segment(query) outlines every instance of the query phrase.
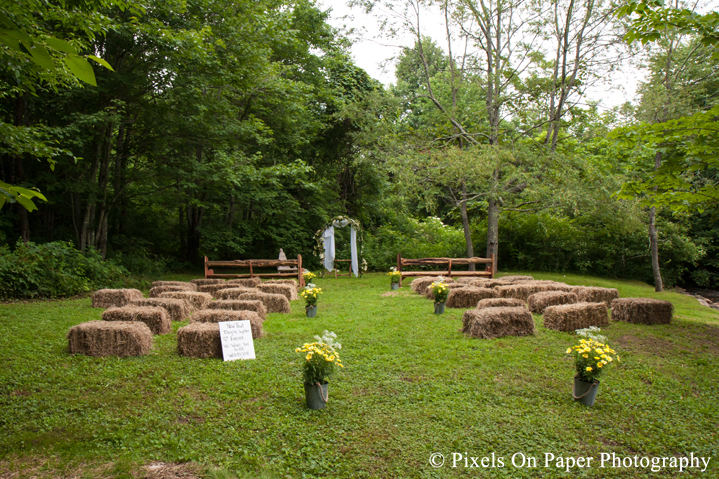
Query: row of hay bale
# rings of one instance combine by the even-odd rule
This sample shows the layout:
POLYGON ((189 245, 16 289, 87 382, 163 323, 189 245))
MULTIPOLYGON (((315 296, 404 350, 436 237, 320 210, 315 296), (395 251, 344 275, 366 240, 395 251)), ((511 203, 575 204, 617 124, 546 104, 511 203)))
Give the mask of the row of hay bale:
POLYGON ((269 312, 290 313, 289 301, 299 299, 296 280, 274 280, 261 282, 259 277, 226 281, 219 279, 197 279, 190 282, 166 281, 154 281, 148 299, 137 289, 105 289, 94 292, 92 299, 92 307, 108 308, 102 313, 102 321, 93 321, 75 326, 68 332, 69 352, 97 356, 130 356, 147 354, 152 346, 152 336, 156 334, 168 334, 171 330, 171 322, 190 319, 191 325, 178 329, 178 350, 181 355, 193 357, 222 357, 219 335, 219 321, 250 320, 253 338, 263 337, 262 324, 269 312))
MULTIPOLYGON (((464 312, 462 331, 471 336, 481 338, 491 338, 511 335, 518 336, 535 334, 535 327, 532 313, 543 314, 545 328, 568 332, 592 326, 603 327, 609 324, 608 310, 611 306, 613 320, 645 324, 668 324, 672 317, 673 307, 670 302, 643 298, 632 298, 620 299, 617 289, 596 287, 574 286, 552 281, 538 281, 530 276, 512 276, 495 279, 460 278, 456 281, 445 279, 450 289, 446 306, 452 308, 475 308, 464 312)), ((421 277, 411 284, 412 290, 433 300, 431 283, 441 278, 433 277, 421 277)))

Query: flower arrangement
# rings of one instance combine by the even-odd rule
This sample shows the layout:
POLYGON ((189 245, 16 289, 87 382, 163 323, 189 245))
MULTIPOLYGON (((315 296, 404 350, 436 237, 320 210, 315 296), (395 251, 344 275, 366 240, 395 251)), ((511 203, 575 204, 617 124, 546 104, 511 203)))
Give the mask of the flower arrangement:
POLYGON ((595 334, 598 328, 584 330, 577 330, 578 334, 590 338, 588 339, 580 339, 579 343, 567 349, 566 354, 571 354, 574 358, 578 378, 582 381, 589 383, 594 383, 614 360, 620 363, 620 358, 613 349, 606 344, 606 338, 595 334))
POLYGON ((305 287, 300 293, 301 297, 304 299, 306 308, 307 307, 317 306, 318 296, 322 293, 322 289, 311 283, 308 283, 305 287))
POLYGON ((335 366, 344 367, 337 351, 342 348, 340 343, 336 342, 336 334, 325 330, 322 336, 314 336, 316 342, 310 343, 306 343, 301 347, 296 349, 295 352, 305 354, 305 360, 303 367, 303 377, 305 384, 323 384, 327 382, 327 378, 334 373, 335 366))
POLYGON ((434 294, 434 298, 435 303, 442 303, 446 302, 449 293, 449 289, 447 285, 443 280, 432 282, 431 287, 434 294))
POLYGON ((316 277, 316 275, 310 271, 308 270, 303 270, 303 271, 302 275, 306 283, 309 283, 312 279, 316 277))
POLYGON ((387 273, 391 280, 391 283, 399 283, 401 278, 401 272, 397 271, 396 267, 392 267, 389 273, 387 273))

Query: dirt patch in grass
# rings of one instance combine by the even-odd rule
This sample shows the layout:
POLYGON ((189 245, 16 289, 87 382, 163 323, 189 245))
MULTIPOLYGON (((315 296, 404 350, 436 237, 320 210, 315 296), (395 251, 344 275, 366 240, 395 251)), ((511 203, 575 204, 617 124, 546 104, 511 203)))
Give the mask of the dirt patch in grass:
POLYGON ((386 292, 381 295, 383 297, 391 297, 398 296, 398 292, 397 292, 389 291, 391 292, 386 292))
POLYGON ((197 464, 189 463, 175 464, 177 463, 170 463, 154 462, 142 467, 144 475, 134 477, 141 477, 145 479, 201 479, 205 476, 202 475, 203 468, 197 464))
POLYGON ((640 352, 658 356, 661 357, 665 357, 672 354, 677 347, 671 342, 651 335, 642 337, 631 335, 622 335, 614 341, 621 346, 621 348, 630 350, 634 352, 640 352))

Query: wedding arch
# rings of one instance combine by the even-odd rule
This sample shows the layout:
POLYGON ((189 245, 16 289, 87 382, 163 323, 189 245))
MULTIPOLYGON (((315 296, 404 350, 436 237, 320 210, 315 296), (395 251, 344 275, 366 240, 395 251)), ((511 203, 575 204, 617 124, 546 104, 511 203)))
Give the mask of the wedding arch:
POLYGON ((344 216, 336 216, 326 223, 323 228, 317 231, 315 235, 315 245, 314 254, 319 257, 327 271, 333 271, 336 251, 335 246, 335 228, 341 228, 350 226, 351 268, 351 270, 356 277, 360 277, 367 268, 367 264, 362 255, 363 238, 362 231, 360 224, 357 220, 344 216))

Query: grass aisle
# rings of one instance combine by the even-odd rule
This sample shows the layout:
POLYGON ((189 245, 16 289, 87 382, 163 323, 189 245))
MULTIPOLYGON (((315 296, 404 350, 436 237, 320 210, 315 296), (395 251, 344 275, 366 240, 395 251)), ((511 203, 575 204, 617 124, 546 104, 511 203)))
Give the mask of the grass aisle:
POLYGON ((667 298, 676 305, 673 325, 645 326, 616 323, 603 331, 623 361, 604 374, 595 406, 589 409, 571 401, 573 365, 563 352, 577 340, 573 335, 546 330, 536 315, 537 336, 478 341, 460 334, 462 310, 448 309, 444 315, 434 316, 432 302, 412 293, 408 286, 390 294, 387 276, 375 273, 360 280, 334 277, 315 281, 323 290, 316 319, 305 318, 302 301, 293 301, 291 314, 270 314, 264 325, 266 337, 255 341, 257 361, 229 362, 183 358, 176 353, 176 330, 188 322, 173 323, 173 333, 156 338, 152 354, 138 358, 94 358, 67 355, 65 334, 72 325, 100 318, 101 310, 90 308, 90 299, 0 305, 0 477, 142 477, 143 466, 155 462, 200 464, 220 468, 208 477, 230 471, 229 477, 417 478, 466 477, 558 478, 677 477, 677 470, 668 467, 656 473, 641 467, 600 467, 601 453, 644 457, 701 456, 712 458, 705 473, 690 469, 689 477, 719 477, 719 375, 716 366, 719 349, 719 315, 688 297, 672 293, 655 294, 648 285, 587 277, 535 274, 538 279, 554 279, 576 284, 617 287, 622 297, 639 296, 667 298), (346 367, 330 380, 330 403, 322 412, 305 409, 300 366, 302 359, 293 349, 326 330, 334 331, 343 346, 341 353, 346 367), (594 457, 590 468, 556 467, 556 457, 594 457), (461 461, 452 467, 452 452, 476 458, 478 468, 461 461), (428 463, 432 453, 444 454, 445 466, 436 469, 428 463), (537 468, 513 466, 512 455, 519 466, 522 457, 537 459, 537 468), (556 456, 545 468, 545 453, 556 456), (488 467, 482 467, 481 457, 489 457, 488 467))

